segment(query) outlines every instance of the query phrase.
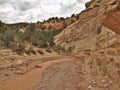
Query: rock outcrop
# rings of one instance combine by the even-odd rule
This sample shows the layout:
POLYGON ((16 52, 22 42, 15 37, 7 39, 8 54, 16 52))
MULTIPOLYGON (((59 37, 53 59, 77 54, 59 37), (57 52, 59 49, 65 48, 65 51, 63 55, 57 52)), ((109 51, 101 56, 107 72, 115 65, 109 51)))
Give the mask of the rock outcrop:
POLYGON ((110 46, 115 44, 118 40, 118 34, 120 34, 120 19, 119 21, 120 13, 120 0, 92 0, 86 4, 86 10, 80 13, 80 19, 76 22, 69 26, 58 35, 55 38, 55 40, 56 44, 60 44, 62 46, 66 48, 73 47, 73 46, 75 47, 74 51, 77 52, 80 50, 84 50, 89 49, 94 50, 102 48, 110 47, 110 46))
POLYGON ((14 65, 18 65, 24 63, 24 57, 17 54, 13 52, 9 49, 0 49, 0 69, 10 67, 14 65))

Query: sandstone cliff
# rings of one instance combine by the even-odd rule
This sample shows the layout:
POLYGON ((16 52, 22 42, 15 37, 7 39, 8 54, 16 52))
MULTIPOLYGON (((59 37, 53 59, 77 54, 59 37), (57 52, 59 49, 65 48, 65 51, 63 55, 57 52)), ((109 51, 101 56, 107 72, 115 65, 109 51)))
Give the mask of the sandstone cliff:
POLYGON ((120 0, 92 0, 86 4, 86 10, 80 13, 80 19, 76 22, 71 25, 64 30, 58 35, 55 38, 56 45, 57 44, 59 44, 65 47, 65 48, 74 47, 75 47, 74 51, 77 52, 81 50, 89 49, 94 50, 102 48, 110 47, 111 46, 118 42, 118 37, 120 33, 120 19, 119 21, 120 13, 120 0))

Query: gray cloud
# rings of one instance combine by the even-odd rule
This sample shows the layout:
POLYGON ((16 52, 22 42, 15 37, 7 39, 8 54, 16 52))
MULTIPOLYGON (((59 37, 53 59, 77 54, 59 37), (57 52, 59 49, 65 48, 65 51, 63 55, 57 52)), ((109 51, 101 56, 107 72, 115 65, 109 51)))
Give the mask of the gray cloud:
POLYGON ((4 22, 8 23, 25 22, 32 22, 41 21, 45 19, 47 19, 54 16, 62 17, 66 17, 69 16, 74 13, 78 13, 84 9, 84 7, 85 9, 84 4, 88 1, 90 0, 0 0, 0 20, 2 20, 4 22))

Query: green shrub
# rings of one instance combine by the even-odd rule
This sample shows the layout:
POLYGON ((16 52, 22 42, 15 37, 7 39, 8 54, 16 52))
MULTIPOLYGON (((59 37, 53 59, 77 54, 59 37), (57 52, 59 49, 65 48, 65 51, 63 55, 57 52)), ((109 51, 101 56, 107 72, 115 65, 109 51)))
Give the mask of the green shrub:
POLYGON ((66 53, 71 53, 73 49, 74 48, 70 47, 66 50, 66 53))
POLYGON ((32 50, 31 49, 31 53, 35 55, 37 54, 36 51, 32 50))
POLYGON ((47 48, 45 51, 49 53, 51 53, 53 52, 49 49, 51 48, 47 48))
POLYGON ((42 55, 44 55, 44 52, 42 50, 38 50, 37 52, 42 55))
POLYGON ((25 45, 24 45, 21 43, 20 42, 18 46, 16 46, 15 51, 16 52, 19 54, 22 54, 25 50, 25 45))
POLYGON ((102 31, 102 26, 99 26, 97 30, 97 34, 100 34, 102 31))
POLYGON ((59 34, 63 29, 59 29, 51 31, 53 32, 53 36, 55 36, 59 34))
POLYGON ((6 41, 6 35, 4 33, 0 33, 0 40, 4 42, 6 41))
POLYGON ((56 45, 53 47, 54 51, 58 52, 60 54, 61 53, 65 53, 66 52, 65 48, 60 46, 61 45, 56 45))
POLYGON ((36 55, 37 54, 35 50, 31 47, 28 49, 29 54, 30 53, 36 55))
POLYGON ((25 50, 25 53, 28 55, 30 55, 30 51, 29 50, 25 50))

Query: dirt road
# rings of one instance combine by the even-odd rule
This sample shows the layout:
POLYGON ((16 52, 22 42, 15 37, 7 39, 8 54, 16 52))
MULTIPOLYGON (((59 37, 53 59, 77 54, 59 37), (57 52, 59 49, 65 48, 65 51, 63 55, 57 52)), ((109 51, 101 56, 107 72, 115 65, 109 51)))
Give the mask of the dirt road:
POLYGON ((26 66, 25 69, 21 70, 22 69, 21 66, 19 67, 22 72, 18 76, 14 77, 10 77, 9 79, 3 80, 0 81, 0 90, 120 90, 120 60, 119 53, 114 53, 117 51, 115 50, 115 51, 112 49, 106 51, 90 52, 88 51, 79 53, 79 57, 67 56, 62 55, 46 57, 42 58, 34 58, 29 64, 31 65, 26 66), (112 53, 112 54, 110 53, 111 51, 112 53))
POLYGON ((33 70, 28 72, 28 73, 22 75, 15 78, 0 82, 0 90, 29 90, 35 86, 35 84, 36 86, 39 81, 40 83, 40 79, 41 81, 43 75, 43 71, 50 66, 54 64, 60 63, 62 62, 75 60, 73 58, 67 57, 60 57, 62 58, 58 57, 53 57, 49 58, 44 58, 44 62, 38 64, 35 66, 39 68, 34 68, 33 70))

